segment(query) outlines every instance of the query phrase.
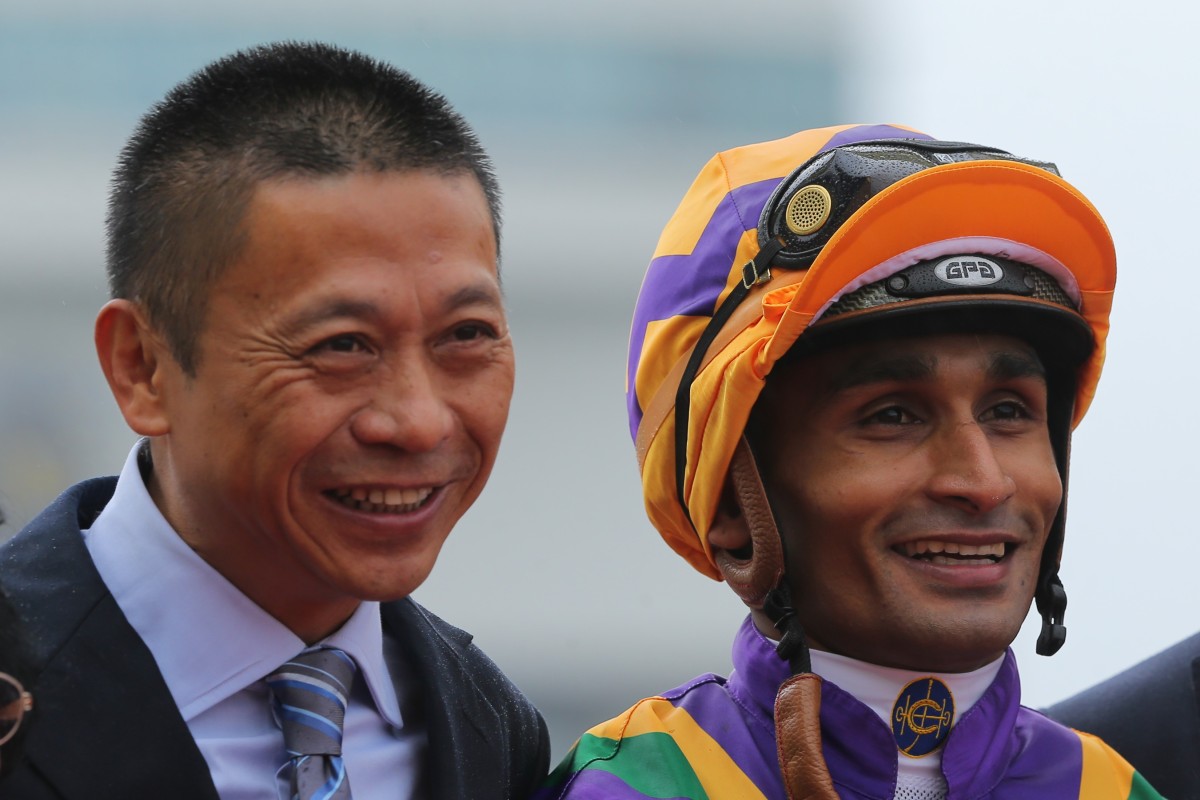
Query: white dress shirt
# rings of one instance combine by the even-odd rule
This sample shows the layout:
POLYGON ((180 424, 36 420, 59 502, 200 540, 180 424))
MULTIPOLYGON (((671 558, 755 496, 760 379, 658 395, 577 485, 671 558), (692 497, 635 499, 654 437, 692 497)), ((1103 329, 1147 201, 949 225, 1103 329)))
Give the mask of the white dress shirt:
MULTIPOLYGON (((150 650, 182 716, 208 764, 222 800, 287 798, 289 767, 281 731, 272 719, 264 677, 304 649, 306 643, 248 598, 189 548, 164 518, 147 491, 137 464, 141 441, 130 454, 121 473, 114 496, 84 537, 95 566, 129 622, 150 650)), ((355 800, 415 798, 426 739, 425 730, 403 719, 396 686, 412 686, 402 671, 397 642, 383 635, 379 604, 365 601, 341 628, 322 642, 346 651, 359 667, 346 715, 342 754, 355 800)))

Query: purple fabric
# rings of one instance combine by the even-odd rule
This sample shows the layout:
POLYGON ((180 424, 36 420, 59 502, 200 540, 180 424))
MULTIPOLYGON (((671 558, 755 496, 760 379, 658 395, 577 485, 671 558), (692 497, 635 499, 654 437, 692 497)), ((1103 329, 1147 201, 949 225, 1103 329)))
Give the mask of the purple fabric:
POLYGON ((947 741, 943 755, 943 769, 953 796, 987 796, 997 799, 1036 797, 1077 797, 1082 766, 1082 750, 1078 737, 1072 732, 1035 711, 1020 706, 1020 684, 1014 656, 1010 650, 996 679, 978 703, 960 718, 947 741))
POLYGON ((842 796, 880 798, 890 798, 894 795, 898 771, 896 742, 891 730, 871 709, 832 683, 823 680, 820 711, 824 756, 834 782, 842 796))
MULTIPOLYGON (((625 800, 656 800, 630 788, 621 778, 602 770, 588 770, 577 774, 567 786, 571 800, 611 800, 616 797, 625 800)), ((544 794, 535 795, 535 800, 549 800, 544 794)))
POLYGON ((719 204, 690 254, 663 256, 653 260, 648 268, 635 309, 630 338, 627 398, 631 435, 635 440, 643 413, 636 394, 635 376, 649 322, 675 317, 710 315, 715 312, 716 302, 728 279, 739 239, 745 231, 756 229, 759 215, 768 198, 783 176, 735 188, 719 204))
MULTIPOLYGON (((896 775, 896 745, 891 732, 873 711, 832 683, 824 682, 822 686, 821 716, 824 744, 824 754, 832 776, 839 789, 854 792, 853 796, 890 797, 894 794, 896 775)), ((751 619, 746 618, 735 638, 733 657, 735 668, 728 682, 729 693, 743 707, 743 713, 764 719, 770 730, 769 738, 755 744, 765 748, 775 763, 773 771, 774 783, 779 786, 779 798, 784 794, 778 767, 774 729, 774 703, 778 688, 790 675, 789 665, 774 652, 775 644, 758 631, 751 619)))

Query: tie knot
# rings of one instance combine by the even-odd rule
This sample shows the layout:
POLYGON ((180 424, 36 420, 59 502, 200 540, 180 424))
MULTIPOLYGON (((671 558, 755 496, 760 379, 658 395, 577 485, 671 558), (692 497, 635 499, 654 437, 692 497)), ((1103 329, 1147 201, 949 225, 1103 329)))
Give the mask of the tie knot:
POLYGON ((273 707, 284 736, 286 749, 293 755, 340 755, 345 712, 356 669, 355 663, 345 652, 332 648, 320 648, 301 653, 268 676, 266 681, 273 695, 273 707))

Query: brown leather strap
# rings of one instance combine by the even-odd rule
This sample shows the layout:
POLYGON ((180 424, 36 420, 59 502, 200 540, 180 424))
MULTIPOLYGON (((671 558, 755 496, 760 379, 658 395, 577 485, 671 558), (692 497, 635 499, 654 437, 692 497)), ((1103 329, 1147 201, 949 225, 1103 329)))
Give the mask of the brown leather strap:
POLYGON ((821 677, 811 673, 804 673, 790 677, 781 687, 775 700, 775 724, 779 762, 789 800, 838 800, 839 796, 835 789, 823 755, 820 725, 821 677))
POLYGON ((784 574, 782 545, 757 466, 744 435, 739 440, 730 465, 730 478, 741 512, 750 531, 752 551, 749 559, 740 559, 728 551, 720 550, 713 553, 726 580, 738 596, 751 608, 761 608, 766 595, 778 585, 784 574))
MULTIPOLYGON (((823 754, 820 724, 821 677, 807 672, 792 676, 780 688, 775 701, 775 721, 778 757, 789 800, 838 800, 823 754)), ((757 466, 745 436, 739 440, 730 468, 730 477, 741 509, 751 534, 752 554, 748 561, 737 561, 725 550, 715 554, 724 561, 722 567, 727 580, 743 600, 755 607, 761 607, 762 598, 779 584, 784 575, 784 559, 782 543, 757 466), (750 599, 758 599, 758 605, 751 604, 750 599)))

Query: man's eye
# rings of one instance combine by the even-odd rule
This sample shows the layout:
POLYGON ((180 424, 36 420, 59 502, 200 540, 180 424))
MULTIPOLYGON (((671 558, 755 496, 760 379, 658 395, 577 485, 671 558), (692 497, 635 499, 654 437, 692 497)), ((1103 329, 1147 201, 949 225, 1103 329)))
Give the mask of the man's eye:
POLYGON ((363 349, 364 345, 360 338, 354 335, 346 334, 332 337, 322 342, 316 349, 334 352, 355 352, 363 349))
POLYGON ((1026 409, 1020 403, 1013 401, 1007 401, 994 405, 990 410, 990 416, 995 419, 1002 420, 1013 420, 1022 419, 1028 416, 1026 409))
POLYGON ((903 408, 895 406, 891 406, 877 411, 868 416, 865 421, 866 424, 899 425, 910 424, 916 421, 915 417, 903 408))
POLYGON ((489 325, 482 323, 470 323, 456 327, 453 332, 453 338, 458 341, 472 341, 484 337, 495 338, 496 334, 495 329, 489 325))

